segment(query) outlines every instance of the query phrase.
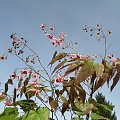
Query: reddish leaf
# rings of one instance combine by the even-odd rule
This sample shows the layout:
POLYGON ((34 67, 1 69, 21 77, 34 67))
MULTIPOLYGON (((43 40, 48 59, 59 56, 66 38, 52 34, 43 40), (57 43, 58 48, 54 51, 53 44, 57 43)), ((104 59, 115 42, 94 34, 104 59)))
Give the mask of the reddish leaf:
POLYGON ((102 77, 98 80, 96 82, 94 88, 94 92, 106 82, 109 78, 109 77, 108 73, 103 73, 102 77))
POLYGON ((63 102, 62 107, 62 114, 64 114, 64 113, 67 109, 69 107, 69 103, 67 102, 63 102))
POLYGON ((77 79, 76 77, 75 84, 77 85, 81 83, 83 81, 87 79, 85 78, 87 78, 93 74, 95 70, 94 69, 94 63, 92 62, 88 62, 83 65, 83 66, 78 72, 77 79))
POLYGON ((73 103, 74 105, 74 101, 77 96, 78 96, 76 91, 74 87, 71 87, 70 90, 69 99, 72 105, 73 103))
POLYGON ((24 82, 24 86, 26 87, 28 85, 29 79, 30 78, 26 78, 24 82))
POLYGON ((23 80, 21 78, 18 83, 18 88, 20 88, 23 80))
POLYGON ((47 65, 49 66, 51 64, 53 64, 57 61, 63 58, 68 54, 66 53, 60 53, 56 56, 54 57, 56 58, 52 58, 51 62, 47 65))
POLYGON ((13 100, 14 104, 16 100, 16 88, 14 88, 14 93, 13 100))
POLYGON ((81 85, 78 86, 78 85, 75 86, 76 88, 79 92, 79 96, 83 103, 85 102, 86 97, 86 93, 84 89, 83 89, 81 85))
POLYGON ((13 83, 12 79, 8 79, 7 83, 10 84, 14 85, 13 84, 13 83))
POLYGON ((74 79, 70 79, 72 80, 66 81, 64 79, 63 83, 63 86, 66 87, 70 87, 74 86, 75 79, 74 81, 74 79))
POLYGON ((49 97, 49 103, 52 109, 56 110, 58 106, 58 101, 53 99, 52 97, 49 97))
POLYGON ((66 76, 71 73, 78 69, 78 68, 82 65, 77 62, 70 64, 68 68, 65 72, 64 76, 66 76))
POLYGON ((114 87, 115 87, 118 82, 120 78, 120 64, 117 64, 116 67, 117 71, 116 75, 113 79, 113 83, 110 89, 112 90, 110 91, 112 91, 114 87))
POLYGON ((55 67, 52 73, 52 74, 58 69, 62 66, 67 62, 67 59, 65 59, 55 67))
POLYGON ((5 83, 5 93, 7 93, 8 89, 8 83, 5 83))

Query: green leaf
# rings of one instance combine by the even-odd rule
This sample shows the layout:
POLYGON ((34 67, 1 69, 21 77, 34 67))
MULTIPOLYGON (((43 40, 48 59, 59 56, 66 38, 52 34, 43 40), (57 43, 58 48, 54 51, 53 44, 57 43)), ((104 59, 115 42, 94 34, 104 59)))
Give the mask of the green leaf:
POLYGON ((105 109, 110 112, 112 112, 112 109, 111 109, 106 105, 98 103, 96 104, 99 106, 101 106, 105 109))
POLYGON ((36 103, 32 100, 19 100, 21 101, 17 101, 13 104, 16 106, 19 105, 24 112, 26 112, 32 110, 37 107, 36 103))
POLYGON ((24 115, 22 119, 23 120, 49 120, 49 116, 50 112, 48 108, 46 107, 42 107, 44 108, 40 108, 36 110, 31 110, 24 115))
POLYGON ((100 120, 98 119, 107 120, 111 120, 107 118, 99 115, 95 113, 92 113, 91 118, 94 119, 100 120))
POLYGON ((15 120, 17 117, 19 113, 18 114, 18 109, 16 107, 14 108, 7 107, 7 109, 6 107, 2 114, 0 114, 0 120, 15 120))

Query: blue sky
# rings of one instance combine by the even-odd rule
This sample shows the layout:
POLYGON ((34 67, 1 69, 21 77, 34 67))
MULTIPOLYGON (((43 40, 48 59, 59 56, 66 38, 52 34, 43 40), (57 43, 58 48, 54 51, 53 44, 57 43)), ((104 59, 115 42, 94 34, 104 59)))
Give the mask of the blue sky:
MULTIPOLYGON (((119 13, 120 9, 119 4, 120 6, 120 0, 1 0, 0 3, 0 54, 2 54, 6 49, 10 47, 10 40, 9 36, 14 32, 29 40, 29 45, 39 54, 42 61, 45 66, 51 60, 51 56, 54 50, 53 46, 49 42, 40 29, 39 26, 42 23, 46 23, 47 25, 54 26, 58 32, 65 32, 68 36, 65 40, 72 41, 78 41, 79 45, 77 48, 80 52, 84 54, 88 53, 92 54, 96 53, 101 54, 103 53, 103 43, 96 41, 95 37, 91 37, 82 30, 85 25, 95 26, 97 24, 102 24, 104 30, 111 29, 113 33, 108 39, 108 43, 112 44, 109 50, 111 52, 117 57, 120 57, 120 52, 119 54, 120 49, 119 45, 120 41, 119 42, 120 35, 119 30, 120 32, 120 15, 119 13), (47 60, 46 58, 47 55, 47 60)), ((8 76, 14 68, 19 66, 23 66, 22 62, 18 61, 15 57, 10 56, 6 62, 0 62, 0 69, 1 67, 0 76, 0 81, 2 82, 8 78, 8 76)), ((101 90, 103 93, 115 106, 116 114, 120 120, 120 106, 119 102, 120 96, 119 90, 120 82, 113 91, 111 94, 105 85, 101 90)))

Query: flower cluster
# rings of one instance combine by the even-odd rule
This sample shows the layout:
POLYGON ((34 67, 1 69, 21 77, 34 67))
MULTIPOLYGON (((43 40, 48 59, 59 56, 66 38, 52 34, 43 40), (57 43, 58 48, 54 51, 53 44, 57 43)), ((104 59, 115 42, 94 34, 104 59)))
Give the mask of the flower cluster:
POLYGON ((113 66, 116 66, 117 58, 114 57, 112 53, 109 53, 107 57, 110 59, 110 64, 111 62, 113 66))
POLYGON ((82 59, 80 60, 84 59, 88 59, 86 60, 98 58, 98 55, 95 54, 95 55, 90 56, 90 54, 83 55, 79 53, 75 54, 77 53, 70 53, 66 55, 71 59, 77 58, 78 59, 82 59))
POLYGON ((47 26, 46 24, 41 24, 40 27, 44 32, 44 34, 48 37, 51 42, 55 47, 60 46, 61 46, 64 41, 66 34, 63 33, 59 34, 55 33, 55 28, 47 26))
POLYGON ((96 35, 96 39, 99 41, 103 39, 103 40, 106 39, 107 36, 112 34, 112 31, 110 30, 106 30, 108 31, 104 32, 101 25, 99 24, 98 24, 94 27, 96 28, 91 28, 86 25, 85 26, 83 29, 85 32, 90 32, 90 36, 93 36, 94 32, 96 35))
POLYGON ((36 73, 29 69, 25 68, 25 69, 20 70, 20 72, 19 69, 17 69, 10 75, 10 79, 14 79, 23 80, 23 78, 27 78, 31 76, 32 78, 36 80, 40 78, 40 74, 38 73, 36 73), (19 72, 19 74, 17 74, 18 70, 19 72))

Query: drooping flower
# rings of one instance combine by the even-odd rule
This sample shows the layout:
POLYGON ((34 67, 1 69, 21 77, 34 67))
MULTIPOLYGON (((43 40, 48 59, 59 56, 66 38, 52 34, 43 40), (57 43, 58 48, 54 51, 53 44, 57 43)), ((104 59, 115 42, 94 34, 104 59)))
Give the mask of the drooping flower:
POLYGON ((17 76, 18 78, 18 80, 23 80, 23 76, 21 74, 17 76))
POLYGON ((0 60, 4 60, 6 58, 4 56, 0 56, 0 60))
POLYGON ((27 75, 28 75, 28 70, 24 69, 25 70, 21 70, 21 74, 24 75, 22 74, 27 75))
POLYGON ((15 72, 10 75, 10 79, 15 79, 17 77, 15 72))
POLYGON ((110 30, 109 29, 107 33, 110 35, 112 34, 112 31, 110 30))
POLYGON ((36 79, 39 79, 40 78, 40 74, 36 73, 32 73, 32 77, 36 79))
POLYGON ((53 35, 49 34, 48 33, 48 38, 51 39, 53 39, 53 35))
POLYGON ((5 105, 8 106, 12 106, 13 102, 9 100, 7 101, 6 101, 5 105))
POLYGON ((58 74, 58 76, 53 80, 58 83, 59 83, 63 82, 64 78, 64 76, 60 74, 58 74))
POLYGON ((43 31, 46 26, 45 24, 41 24, 40 27, 43 31))
POLYGON ((81 59, 82 57, 82 55, 81 54, 77 54, 77 58, 81 59))

